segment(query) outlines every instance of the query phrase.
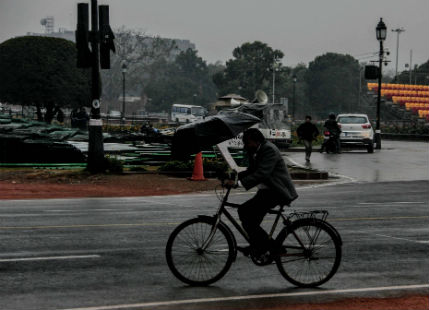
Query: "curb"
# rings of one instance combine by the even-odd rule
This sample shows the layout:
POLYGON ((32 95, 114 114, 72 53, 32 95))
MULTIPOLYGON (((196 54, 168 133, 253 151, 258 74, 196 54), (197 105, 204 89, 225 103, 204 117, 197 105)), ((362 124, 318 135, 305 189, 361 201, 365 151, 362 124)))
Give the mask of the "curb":
MULTIPOLYGON (((328 172, 309 171, 307 172, 291 172, 290 174, 293 180, 325 180, 329 178, 328 172)), ((174 177, 185 178, 192 176, 192 171, 139 171, 137 172, 124 172, 124 174, 157 174, 170 176, 174 177)), ((204 171, 204 177, 209 178, 216 178, 216 171, 204 171)))

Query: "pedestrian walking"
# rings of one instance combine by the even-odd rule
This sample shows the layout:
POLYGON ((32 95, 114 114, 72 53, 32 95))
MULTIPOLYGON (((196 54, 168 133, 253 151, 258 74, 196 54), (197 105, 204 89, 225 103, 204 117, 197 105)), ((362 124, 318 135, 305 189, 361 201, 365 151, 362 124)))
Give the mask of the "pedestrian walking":
POLYGON ((305 158, 306 162, 309 162, 312 151, 312 141, 316 139, 319 134, 319 130, 317 128, 311 121, 312 119, 310 115, 305 116, 305 122, 300 125, 297 130, 297 134, 300 140, 304 144, 305 148, 305 158))

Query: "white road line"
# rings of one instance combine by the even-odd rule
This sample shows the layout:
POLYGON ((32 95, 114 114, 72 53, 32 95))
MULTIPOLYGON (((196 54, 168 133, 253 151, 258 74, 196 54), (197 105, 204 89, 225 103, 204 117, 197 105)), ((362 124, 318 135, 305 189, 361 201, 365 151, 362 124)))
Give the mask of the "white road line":
POLYGON ((243 300, 286 297, 303 296, 325 295, 336 294, 371 292, 389 291, 396 290, 429 289, 429 284, 423 284, 421 285, 393 286, 385 287, 379 287, 361 288, 337 290, 318 291, 313 291, 290 293, 266 294, 254 295, 234 296, 226 297, 206 298, 198 299, 178 300, 158 302, 153 302, 130 304, 103 306, 98 306, 62 309, 65 310, 111 310, 120 309, 139 308, 148 307, 173 306, 183 304, 194 304, 214 302, 219 302, 243 300))
POLYGON ((361 205, 381 205, 388 204, 386 205, 395 204, 426 204, 429 202, 416 202, 404 201, 402 202, 370 202, 358 203, 361 205))
MULTIPOLYGON (((358 182, 355 178, 331 172, 328 172, 331 177, 335 177, 341 179, 339 180, 332 180, 332 181, 328 183, 316 184, 299 187, 299 189, 310 189, 329 186, 345 184, 349 183, 358 182)), ((286 159, 292 163, 294 165, 305 169, 308 168, 301 164, 289 157, 289 156, 285 155, 286 159)))
POLYGON ((74 209, 57 209, 53 210, 40 210, 43 212, 76 212, 76 210, 74 209))
POLYGON ((411 242, 425 244, 429 244, 429 241, 425 241, 415 240, 404 238, 397 237, 381 234, 375 234, 378 236, 394 239, 406 241, 411 242))
POLYGON ((0 259, 0 262, 12 262, 31 261, 35 261, 56 260, 61 260, 82 259, 90 259, 99 258, 102 256, 98 255, 72 255, 70 256, 56 256, 40 257, 36 257, 16 258, 0 259))

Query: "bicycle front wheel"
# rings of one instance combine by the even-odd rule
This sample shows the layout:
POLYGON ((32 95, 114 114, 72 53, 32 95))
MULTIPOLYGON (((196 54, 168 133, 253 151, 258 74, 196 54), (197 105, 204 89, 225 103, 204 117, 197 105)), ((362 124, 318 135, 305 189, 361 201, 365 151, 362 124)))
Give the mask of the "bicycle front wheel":
POLYGON ((277 266, 280 272, 288 281, 297 286, 302 287, 316 287, 328 281, 336 272, 340 264, 342 252, 341 248, 342 244, 331 227, 320 220, 308 219, 294 221, 289 229, 285 228, 281 237, 278 241, 282 243, 281 252, 276 259, 277 266))
POLYGON ((228 230, 224 228, 222 224, 219 224, 213 237, 209 240, 214 223, 210 218, 196 218, 187 221, 178 226, 171 234, 167 243, 166 250, 166 257, 168 265, 173 274, 181 281, 190 285, 199 286, 203 286, 211 284, 217 281, 223 277, 229 269, 234 259, 234 244, 233 239, 228 230))

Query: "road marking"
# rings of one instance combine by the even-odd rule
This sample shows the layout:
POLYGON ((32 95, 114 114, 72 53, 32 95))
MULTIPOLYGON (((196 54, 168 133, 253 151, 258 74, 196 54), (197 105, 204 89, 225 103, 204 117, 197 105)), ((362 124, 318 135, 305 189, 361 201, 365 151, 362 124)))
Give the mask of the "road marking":
POLYGON ((0 262, 12 262, 31 261, 35 261, 56 260, 61 260, 82 259, 90 259, 99 258, 102 256, 98 255, 71 255, 69 256, 56 256, 40 257, 36 257, 16 258, 0 259, 0 262))
POLYGON ((378 236, 394 239, 406 241, 411 242, 425 244, 429 244, 429 241, 423 241, 415 240, 404 238, 397 237, 381 234, 375 234, 378 236))
POLYGON ((74 209, 68 209, 70 210, 64 209, 60 209, 56 210, 42 210, 40 211, 47 212, 76 212, 76 210, 74 209))
POLYGON ((205 298, 197 299, 179 300, 156 302, 151 302, 131 304, 127 304, 104 306, 98 306, 74 308, 62 309, 65 310, 109 310, 133 308, 168 306, 175 306, 183 304, 195 304, 215 302, 235 301, 256 299, 275 298, 285 297, 306 296, 340 294, 370 292, 374 292, 398 290, 403 290, 422 289, 429 288, 429 284, 423 284, 421 285, 393 286, 385 287, 379 287, 361 288, 349 289, 335 290, 319 291, 321 290, 303 292, 270 294, 250 295, 225 297, 205 298))
POLYGON ((358 203, 361 205, 373 205, 394 204, 428 204, 428 202, 413 202, 405 201, 403 202, 372 202, 358 203))
POLYGON ((429 216, 399 216, 395 217, 372 217, 352 218, 333 218, 329 220, 330 222, 341 221, 366 221, 385 220, 394 220, 413 219, 425 219, 429 218, 429 216))
MULTIPOLYGON (((130 223, 114 224, 116 223, 108 224, 89 224, 67 225, 57 225, 35 226, 0 226, 0 230, 18 230, 41 229, 52 229, 75 228, 89 228, 122 227, 134 227, 157 226, 177 226, 182 222, 152 222, 150 223, 130 223)), ((384 220, 382 221, 391 220, 417 219, 425 219, 429 218, 429 216, 399 216, 397 217, 374 217, 352 218, 332 218, 328 221, 332 222, 353 221, 371 221, 384 220)), ((265 222, 271 222, 269 219, 265 222)))
POLYGON ((69 225, 58 225, 36 226, 8 226, 0 227, 0 230, 20 230, 20 229, 24 230, 29 229, 52 229, 71 228, 75 228, 98 227, 127 227, 150 226, 166 226, 177 225, 181 223, 171 223, 165 222, 167 223, 135 223, 113 224, 91 224, 69 225))

